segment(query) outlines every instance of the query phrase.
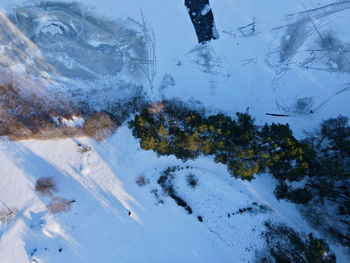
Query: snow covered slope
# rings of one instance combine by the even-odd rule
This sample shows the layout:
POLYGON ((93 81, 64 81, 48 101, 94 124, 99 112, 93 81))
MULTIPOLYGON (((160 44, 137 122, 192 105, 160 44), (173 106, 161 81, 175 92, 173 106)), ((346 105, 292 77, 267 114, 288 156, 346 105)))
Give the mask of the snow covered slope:
POLYGON ((18 143, 2 142, 0 150, 1 178, 1 199, 9 207, 16 210, 16 217, 10 222, 1 226, 0 253, 5 262, 113 262, 117 260, 123 262, 250 262, 254 257, 255 249, 262 247, 264 241, 260 236, 264 220, 269 219, 284 221, 300 230, 309 230, 296 211, 294 205, 277 202, 271 193, 275 183, 267 178, 250 183, 232 179, 225 168, 207 159, 202 159, 184 164, 172 158, 157 158, 154 153, 141 151, 127 127, 122 127, 114 137, 102 144, 97 144, 85 139, 78 140, 72 139, 56 141, 31 141, 18 143), (189 215, 170 198, 166 196, 156 182, 162 170, 178 164, 183 169, 176 173, 175 186, 179 188, 179 193, 193 209, 193 214, 189 215), (47 176, 52 176, 58 185, 53 197, 42 197, 34 190, 36 180, 47 176), (67 213, 51 214, 47 207, 54 196, 75 201, 67 213), (198 185, 194 188, 187 185, 185 178, 190 172, 198 178, 198 185), (150 183, 142 187, 136 185, 136 180, 142 174, 150 183), (81 152, 79 144, 92 147, 88 152, 81 152), (240 213, 239 210, 252 206, 252 211, 240 213), (202 223, 197 220, 197 216, 204 218, 202 223))
POLYGON ((123 262, 177 262, 185 260, 197 262, 212 262, 218 259, 225 261, 232 257, 232 253, 219 238, 211 234, 204 225, 200 225, 196 219, 189 216, 169 200, 165 207, 156 206, 149 189, 139 188, 135 182, 137 176, 145 172, 164 166, 166 162, 159 160, 151 154, 138 151, 136 144, 127 129, 123 127, 116 137, 105 145, 100 145, 86 153, 81 153, 75 141, 71 140, 45 142, 5 143, 1 144, 1 166, 6 167, 2 172, 2 182, 1 186, 2 200, 10 207, 16 209, 17 217, 11 222, 1 228, 0 253, 5 262, 113 262, 117 260, 123 262), (46 206, 51 199, 39 197, 34 190, 35 179, 51 175, 57 183, 58 190, 56 196, 76 201, 68 213, 55 215, 48 213, 46 206), (146 159, 151 164, 145 165, 146 159), (127 214, 132 210, 132 216, 127 214))
MULTIPOLYGON (((153 100, 178 97, 183 100, 198 100, 212 112, 223 111, 231 115, 237 111, 248 111, 260 123, 277 121, 289 123, 298 136, 302 136, 304 130, 313 130, 322 120, 342 114, 350 117, 348 102, 350 98, 350 32, 347 28, 350 21, 350 2, 329 0, 266 0, 211 0, 211 6, 221 39, 197 46, 195 33, 183 1, 165 0, 81 0, 78 7, 97 18, 99 27, 93 28, 88 18, 73 21, 82 27, 89 25, 88 30, 76 28, 79 47, 68 41, 68 47, 78 49, 71 54, 65 50, 56 51, 55 43, 65 36, 60 35, 70 14, 58 18, 55 8, 40 12, 39 1, 22 1, 0 0, 0 7, 4 12, 15 14, 14 8, 25 17, 39 19, 41 29, 39 39, 33 36, 32 28, 25 30, 25 23, 18 24, 29 43, 40 55, 40 65, 56 67, 59 73, 46 68, 34 68, 45 74, 35 75, 26 69, 28 60, 14 61, 15 76, 24 75, 45 83, 48 77, 47 92, 67 96, 78 104, 87 101, 95 110, 105 109, 114 103, 142 94, 153 100), (136 32, 134 36, 148 36, 127 38, 124 51, 114 31, 100 35, 101 21, 127 25, 124 33, 136 32), (134 59, 147 61, 140 70, 142 76, 135 79, 128 67, 121 69, 126 57, 117 57, 121 53, 130 55, 134 59), (266 116, 265 113, 280 113, 291 116, 284 119, 266 116), (112 50, 110 58, 106 53, 110 46, 118 47, 118 51, 112 50), (72 75, 69 66, 85 74, 72 75), (71 59, 76 61, 65 68, 59 62, 66 63, 71 59), (64 53, 68 55, 63 62, 55 59, 64 53), (100 68, 106 58, 110 67, 100 68), (136 51, 141 45, 145 50, 138 55, 136 51), (133 40, 146 43, 132 46, 133 40), (50 27, 40 22, 50 21, 50 27)), ((10 222, 0 225, 0 262, 100 262, 252 262, 255 250, 261 248, 264 242, 260 235, 265 219, 284 221, 298 230, 311 231, 292 204, 276 201, 272 193, 275 183, 268 175, 251 183, 233 179, 223 166, 205 158, 185 163, 173 158, 158 158, 154 153, 142 151, 127 126, 123 125, 112 138, 101 144, 97 144, 85 138, 50 141, 0 142, 0 200, 17 213, 10 222), (162 192, 157 180, 165 168, 178 165, 181 169, 174 173, 174 185, 193 210, 191 216, 162 192), (52 176, 57 184, 57 192, 52 196, 41 197, 35 190, 36 179, 52 176), (51 199, 60 197, 70 201, 70 210, 64 213, 53 214, 49 211, 51 199), (198 185, 193 189, 187 185, 186 178, 191 173, 198 178, 198 185), (143 187, 137 186, 136 181, 140 175, 150 181, 143 187)), ((337 252, 338 263, 350 260, 344 249, 332 245, 332 249, 337 252)), ((9 44, 0 39, 0 58, 4 58, 9 44)), ((0 204, 2 214, 6 212, 6 207, 0 204)))

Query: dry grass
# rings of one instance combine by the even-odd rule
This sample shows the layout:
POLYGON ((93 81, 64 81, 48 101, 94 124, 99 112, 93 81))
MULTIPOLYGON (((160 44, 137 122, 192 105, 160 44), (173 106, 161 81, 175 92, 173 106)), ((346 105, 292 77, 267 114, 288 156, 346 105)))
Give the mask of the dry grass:
POLYGON ((14 87, 11 82, 6 85, 0 85, 0 136, 6 136, 13 140, 38 139, 48 139, 65 137, 78 136, 82 134, 81 128, 77 127, 58 127, 56 123, 53 121, 53 117, 60 116, 69 119, 74 113, 71 107, 60 101, 55 98, 51 99, 57 103, 48 102, 46 96, 40 97, 37 94, 25 92, 18 88, 14 87))
POLYGON ((60 197, 56 197, 52 199, 52 200, 48 205, 47 207, 50 213, 57 214, 57 213, 66 212, 70 211, 72 203, 76 202, 74 201, 76 200, 68 200, 64 198, 60 197))
POLYGON ((95 139, 95 140, 99 142, 103 141, 114 132, 116 128, 116 124, 111 118, 109 115, 103 112, 95 112, 85 121, 83 129, 84 129, 84 134, 95 139))
POLYGON ((36 191, 41 195, 44 196, 50 196, 55 192, 57 191, 56 183, 53 178, 54 177, 44 177, 42 178, 41 178, 36 181, 35 190, 36 191))
POLYGON ((85 146, 79 143, 78 145, 79 149, 79 152, 82 154, 87 153, 91 151, 91 147, 87 146, 85 146))

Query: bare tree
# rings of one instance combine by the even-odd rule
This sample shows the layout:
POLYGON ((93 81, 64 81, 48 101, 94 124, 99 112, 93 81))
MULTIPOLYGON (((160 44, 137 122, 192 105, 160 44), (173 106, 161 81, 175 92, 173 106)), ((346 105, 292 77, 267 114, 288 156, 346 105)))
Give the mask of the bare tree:
POLYGON ((103 112, 95 112, 88 118, 87 119, 84 124, 84 129, 85 135, 86 135, 93 138, 97 141, 100 142, 102 141, 112 134, 116 128, 116 125, 109 115, 103 112))
POLYGON ((136 182, 137 185, 141 187, 144 186, 149 183, 149 179, 148 179, 143 175, 139 175, 141 176, 137 177, 136 182))
POLYGON ((42 178, 41 178, 36 181, 35 190, 36 191, 41 195, 44 196, 50 196, 54 193, 53 192, 57 191, 56 183, 55 182, 53 178, 54 177, 44 177, 42 178))
POLYGON ((8 209, 0 211, 0 223, 7 223, 13 220, 16 216, 16 211, 14 210, 9 209, 7 210, 8 209))
POLYGON ((1 199, 0 201, 6 209, 7 210, 1 210, 0 213, 0 222, 3 223, 7 223, 14 219, 16 216, 16 211, 12 209, 10 209, 1 199))

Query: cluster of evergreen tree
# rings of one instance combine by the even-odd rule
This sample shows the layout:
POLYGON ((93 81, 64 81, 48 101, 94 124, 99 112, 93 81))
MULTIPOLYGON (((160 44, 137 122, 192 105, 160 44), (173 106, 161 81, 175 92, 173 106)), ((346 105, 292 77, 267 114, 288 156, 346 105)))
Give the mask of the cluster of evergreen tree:
POLYGON ((279 191, 288 199, 294 202, 297 200, 305 204, 301 209, 301 212, 311 225, 333 239, 350 248, 350 147, 350 128, 347 117, 340 116, 339 117, 327 120, 322 123, 320 129, 314 134, 305 139, 303 143, 309 147, 308 162, 310 167, 307 174, 302 188, 294 188, 289 185, 287 191, 279 191), (300 197, 300 190, 309 197, 304 200, 300 197))
POLYGON ((274 176, 279 182, 275 190, 275 194, 278 199, 285 199, 298 204, 302 204, 303 213, 310 223, 343 244, 350 247, 350 129, 347 118, 342 116, 323 122, 319 131, 303 140, 296 140, 288 124, 267 124, 258 127, 248 113, 237 113, 235 119, 223 114, 207 116, 204 111, 194 110, 180 103, 165 101, 162 110, 157 113, 145 107, 129 124, 135 137, 140 139, 141 149, 156 151, 160 155, 174 155, 181 160, 196 159, 199 155, 213 156, 215 161, 226 165, 230 173, 234 176, 242 179, 251 180, 256 175, 268 172, 274 176), (299 182, 295 188, 295 182, 299 182))
POLYGON ((156 151, 160 155, 173 155, 182 160, 194 159, 201 155, 214 156, 215 161, 226 165, 233 176, 251 180, 257 174, 269 172, 279 179, 288 179, 299 180, 308 168, 308 164, 305 160, 303 146, 293 136, 288 125, 274 124, 261 127, 256 126, 250 115, 246 113, 237 113, 237 120, 223 114, 212 115, 207 117, 203 113, 185 108, 178 109, 169 102, 164 102, 166 106, 163 112, 156 114, 146 108, 129 123, 135 137, 140 139, 141 149, 156 151))
POLYGON ((304 233, 300 233, 285 225, 281 224, 274 224, 266 221, 265 225, 267 229, 263 234, 263 235, 266 240, 266 248, 262 251, 257 252, 256 262, 263 263, 290 263, 294 262, 315 263, 336 263, 336 256, 331 252, 327 243, 322 239, 315 238, 312 233, 308 234, 304 233))
POLYGON ((327 120, 321 124, 321 128, 312 135, 303 140, 305 155, 309 167, 304 176, 304 183, 298 187, 294 187, 291 179, 280 181, 275 190, 275 194, 278 199, 285 199, 300 204, 304 204, 300 208, 301 213, 310 224, 328 237, 350 248, 350 222, 349 218, 350 214, 350 128, 347 117, 340 116, 339 117, 327 120))

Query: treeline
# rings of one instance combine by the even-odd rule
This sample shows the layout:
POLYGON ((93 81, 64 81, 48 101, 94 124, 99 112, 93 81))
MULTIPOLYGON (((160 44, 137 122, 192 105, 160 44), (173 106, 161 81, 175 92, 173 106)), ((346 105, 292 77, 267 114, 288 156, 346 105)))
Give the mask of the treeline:
POLYGON ((208 156, 213 156, 215 161, 226 165, 232 176, 251 181, 257 175, 270 172, 279 182, 274 193, 278 199, 285 199, 298 204, 302 204, 301 209, 307 220, 313 225, 342 244, 350 247, 350 141, 350 129, 347 118, 342 116, 324 122, 319 130, 303 140, 296 140, 288 124, 266 124, 258 127, 251 116, 247 113, 237 113, 234 119, 224 114, 219 114, 207 116, 203 110, 194 110, 189 106, 179 101, 165 101, 161 103, 155 103, 141 111, 129 124, 134 136, 140 140, 141 149, 152 150, 161 155, 173 155, 184 161, 196 158, 201 155, 208 156))
POLYGON ((153 113, 152 107, 143 109, 129 124, 135 137, 140 139, 142 149, 155 151, 160 155, 173 155, 182 160, 194 159, 201 155, 214 156, 215 161, 226 165, 233 176, 249 180, 253 179, 254 175, 269 172, 279 179, 285 179, 300 180, 309 168, 303 145, 294 138, 288 125, 274 124, 261 127, 256 126, 251 116, 246 113, 237 113, 237 120, 223 114, 219 114, 206 117, 202 112, 191 110, 183 105, 172 102, 164 102, 164 110, 160 113, 153 113))
POLYGON ((299 187, 293 187, 293 180, 289 178, 280 181, 275 190, 275 194, 278 199, 286 199, 294 203, 303 204, 300 208, 301 213, 311 226, 323 233, 329 238, 350 248, 350 141, 350 128, 347 117, 340 116, 339 117, 327 120, 322 123, 320 128, 313 134, 302 140, 306 154, 308 168, 305 173, 301 175, 303 182, 299 187))
POLYGON ((316 238, 312 233, 307 234, 303 232, 298 232, 288 226, 281 224, 275 224, 271 222, 265 222, 266 231, 264 231, 262 235, 266 241, 266 246, 260 251, 256 251, 256 258, 255 262, 260 263, 277 263, 284 262, 292 263, 296 262, 315 263, 336 263, 336 257, 329 247, 325 240, 316 238))

